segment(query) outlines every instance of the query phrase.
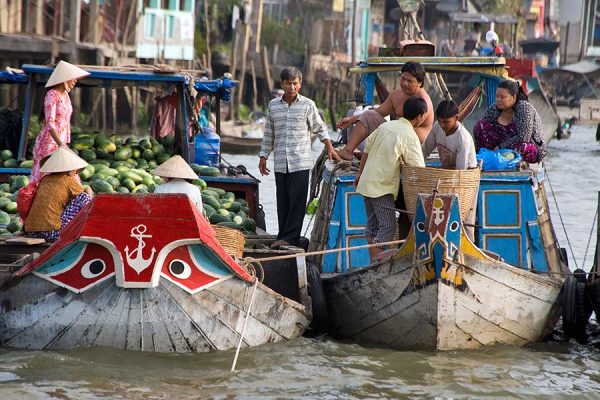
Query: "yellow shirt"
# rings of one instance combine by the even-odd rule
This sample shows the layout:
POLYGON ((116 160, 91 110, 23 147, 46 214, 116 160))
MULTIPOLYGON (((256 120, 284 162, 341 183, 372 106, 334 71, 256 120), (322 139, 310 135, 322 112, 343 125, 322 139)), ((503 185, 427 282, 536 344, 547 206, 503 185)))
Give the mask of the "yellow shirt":
POLYGON ((67 173, 53 173, 42 178, 39 185, 29 212, 25 221, 24 228, 24 232, 52 231, 60 229, 61 225, 61 217, 64 210, 71 200, 79 194, 83 192, 83 188, 76 178, 68 176, 67 173))
POLYGON ((375 198, 391 193, 396 200, 399 188, 401 164, 424 167, 425 163, 419 139, 410 122, 404 118, 384 123, 369 135, 364 151, 368 156, 357 187, 357 192, 367 197, 375 198))

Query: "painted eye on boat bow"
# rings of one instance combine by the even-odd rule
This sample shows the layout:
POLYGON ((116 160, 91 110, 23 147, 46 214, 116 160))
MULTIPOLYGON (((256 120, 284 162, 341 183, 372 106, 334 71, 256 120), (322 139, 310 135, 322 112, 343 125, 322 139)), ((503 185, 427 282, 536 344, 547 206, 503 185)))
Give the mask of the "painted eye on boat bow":
POLYGON ((83 265, 81 269, 81 273, 84 278, 91 279, 95 278, 102 274, 106 269, 106 264, 103 259, 96 258, 98 259, 93 259, 87 262, 83 265))
POLYGON ((187 279, 191 276, 192 270, 189 264, 182 260, 178 259, 173 259, 169 264, 169 272, 175 277, 181 279, 187 279))

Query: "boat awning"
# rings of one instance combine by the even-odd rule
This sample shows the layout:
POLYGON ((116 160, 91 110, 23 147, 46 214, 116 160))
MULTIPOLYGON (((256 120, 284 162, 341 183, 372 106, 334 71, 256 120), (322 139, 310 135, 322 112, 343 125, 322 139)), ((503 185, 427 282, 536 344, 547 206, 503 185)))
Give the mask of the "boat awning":
POLYGON ((0 72, 0 82, 5 83, 28 83, 28 78, 26 74, 19 70, 8 69, 0 72))
POLYGON ((505 59, 501 57, 370 57, 365 64, 351 68, 349 72, 352 74, 359 74, 375 72, 396 71, 400 71, 403 65, 407 62, 418 62, 424 67, 427 72, 460 72, 482 74, 496 76, 504 78, 509 77, 505 67, 506 63, 505 59))
MULTIPOLYGON (((129 86, 154 86, 164 84, 181 84, 188 85, 193 78, 194 80, 194 87, 197 91, 211 95, 219 95, 224 101, 228 101, 231 97, 231 90, 238 85, 238 81, 231 80, 226 78, 220 79, 216 79, 196 78, 191 72, 173 73, 165 73, 152 70, 151 65, 146 68, 119 67, 85 66, 79 66, 89 72, 90 76, 81 79, 79 83, 81 86, 85 86, 109 88, 119 88, 129 86)), ((22 68, 25 73, 25 81, 27 81, 27 75, 37 75, 36 80, 40 85, 47 81, 47 77, 54 71, 53 67, 37 65, 25 64, 22 68)))
POLYGON ((573 64, 565 65, 559 68, 559 69, 564 71, 582 74, 587 74, 595 72, 600 70, 600 64, 590 61, 584 60, 573 64))

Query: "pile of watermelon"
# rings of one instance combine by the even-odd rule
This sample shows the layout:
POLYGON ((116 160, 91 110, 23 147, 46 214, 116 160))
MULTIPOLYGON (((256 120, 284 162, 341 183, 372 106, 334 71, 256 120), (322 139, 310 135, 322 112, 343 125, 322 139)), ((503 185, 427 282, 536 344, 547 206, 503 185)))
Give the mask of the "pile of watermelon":
MULTIPOLYGON (((173 153, 173 137, 167 136, 160 142, 153 138, 144 138, 140 139, 130 138, 124 139, 116 134, 109 136, 97 133, 72 133, 71 149, 90 164, 79 175, 84 187, 89 186, 96 193, 152 193, 158 185, 163 184, 163 179, 152 173, 156 167, 170 158, 173 153)), ((219 176, 221 171, 217 168, 195 164, 190 164, 191 167, 200 177, 192 182, 200 188, 202 193, 204 213, 211 223, 235 228, 248 233, 254 233, 256 228, 255 222, 247 216, 249 209, 245 199, 235 197, 234 193, 215 188, 210 188, 200 176, 219 176)), ((16 192, 30 182, 26 176, 10 176, 10 183, 0 185, 0 234, 10 234, 21 230, 21 223, 16 211, 16 192)), ((9 150, 4 150, 0 152, 1 167, 14 167, 31 168, 32 161, 28 160, 18 163, 9 150)))
POLYGON ((16 175, 11 177, 10 175, 9 182, 0 184, 0 236, 12 235, 22 229, 22 224, 20 216, 17 213, 17 209, 16 196, 19 189, 28 185, 29 184, 29 180, 28 176, 16 175))

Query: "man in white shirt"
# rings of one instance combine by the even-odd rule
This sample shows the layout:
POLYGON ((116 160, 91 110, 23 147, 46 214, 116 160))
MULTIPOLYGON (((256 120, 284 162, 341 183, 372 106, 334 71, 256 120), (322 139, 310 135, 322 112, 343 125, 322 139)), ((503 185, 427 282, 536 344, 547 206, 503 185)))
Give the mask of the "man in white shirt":
POLYGON ((425 159, 429 156, 434 149, 438 149, 439 157, 443 168, 448 169, 462 169, 477 168, 477 162, 474 141, 471 134, 468 131, 458 120, 458 105, 452 100, 443 100, 437 107, 436 112, 437 122, 434 123, 430 132, 422 146, 423 152, 425 159))

